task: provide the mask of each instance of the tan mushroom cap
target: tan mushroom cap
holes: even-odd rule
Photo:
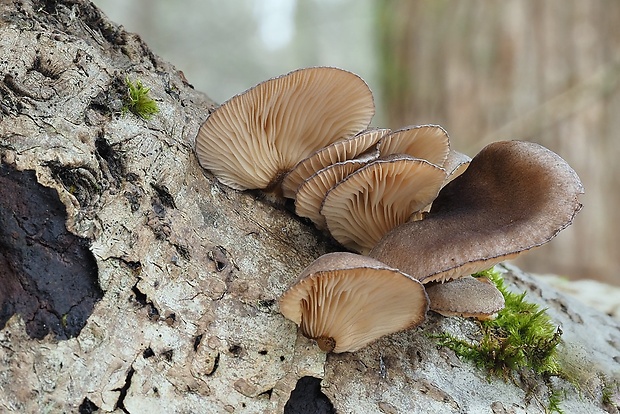
[[[298,216],[309,218],[319,230],[326,230],[327,226],[325,218],[320,212],[324,200],[329,190],[355,171],[369,163],[366,159],[355,159],[334,164],[320,170],[302,183],[298,188],[295,197],[295,211]]]
[[[442,167],[447,171],[447,177],[444,186],[462,174],[467,168],[471,162],[471,158],[465,154],[459,152],[454,150],[450,149],[447,158]]]
[[[282,189],[284,197],[290,198],[294,198],[298,188],[304,181],[317,172],[327,166],[353,159],[368,151],[377,144],[381,137],[388,133],[390,129],[370,129],[361,132],[353,137],[343,140],[337,141],[325,147],[318,150],[305,159],[299,162],[284,178],[282,182]],[[377,149],[370,159],[379,157],[379,153]]]
[[[442,281],[481,271],[530,249],[548,242],[571,223],[581,207],[578,197],[584,192],[579,177],[561,157],[538,144],[520,141],[504,141],[490,144],[477,155],[463,174],[443,188],[434,202],[430,211],[423,220],[411,222],[401,225],[385,236],[369,254],[376,259],[409,274],[425,283],[432,281]]]
[[[489,279],[484,277],[476,278],[469,276],[463,276],[463,277],[443,283],[433,283],[425,285],[430,304],[430,309],[445,316],[451,316],[474,317],[481,320],[492,319],[500,310],[504,308],[505,302],[503,295]]]
[[[299,326],[303,335],[316,341],[323,351],[331,352],[354,352],[382,336],[417,326],[425,320],[428,304],[428,300],[423,286],[416,280],[369,257],[343,252],[337,252],[321,256],[304,270],[296,283],[283,294],[280,300],[280,312]]]
[[[441,126],[435,125],[420,125],[406,127],[392,132],[383,137],[379,145],[381,157],[386,157],[393,154],[406,154],[416,158],[422,159],[439,166],[443,166],[450,149],[449,138],[447,133]]]
[[[339,140],[350,137],[367,128],[374,113],[374,103],[372,94],[366,83],[355,74],[337,68],[317,67],[297,70],[277,78],[268,80],[227,101],[208,117],[200,129],[196,141],[196,152],[201,165],[212,172],[221,182],[235,189],[276,189],[283,176],[300,161],[319,149]]]
[[[406,222],[411,215],[429,204],[437,195],[446,175],[444,170],[426,161],[405,155],[396,155],[386,159],[373,162],[356,171],[339,183],[328,192],[321,208],[321,213],[325,218],[330,234],[342,245],[354,251],[365,254],[386,234],[396,226]]]

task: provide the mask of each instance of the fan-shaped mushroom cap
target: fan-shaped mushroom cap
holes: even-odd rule
[[[491,319],[502,309],[504,308],[505,302],[503,295],[489,279],[483,277],[477,278],[469,276],[463,276],[463,277],[443,283],[433,283],[425,285],[430,304],[430,309],[445,316],[451,316],[474,317],[482,320]]]
[[[196,141],[196,153],[202,166],[212,171],[221,182],[235,189],[275,189],[285,173],[313,152],[338,140],[347,138],[367,128],[374,113],[374,101],[367,84],[355,74],[337,68],[317,67],[298,70],[277,78],[266,81],[227,101],[211,114],[200,129]]]
[[[447,171],[447,177],[444,186],[462,174],[467,168],[471,162],[471,158],[465,154],[459,152],[454,150],[450,149],[447,158],[442,167]]]
[[[369,257],[343,252],[337,252],[321,256],[304,270],[296,283],[287,290],[280,299],[280,310],[283,315],[300,326],[303,335],[316,340],[321,349],[328,352],[353,352],[384,335],[415,327],[424,321],[428,307],[428,300],[423,287],[418,281]]]
[[[312,221],[319,230],[327,230],[327,225],[325,219],[320,212],[322,204],[329,190],[355,171],[366,165],[369,161],[365,159],[354,159],[334,164],[320,170],[302,183],[298,188],[295,197],[295,210],[297,215],[301,217],[306,217],[312,220]]]
[[[382,138],[379,147],[381,157],[386,157],[393,154],[406,154],[416,158],[422,159],[439,166],[443,166],[450,149],[449,138],[447,133],[441,126],[435,125],[422,125],[418,126],[410,126],[392,132]]]
[[[288,198],[295,198],[295,193],[302,182],[320,170],[330,165],[353,159],[368,151],[386,134],[391,130],[388,129],[370,129],[361,132],[353,137],[343,140],[337,141],[325,147],[318,150],[305,159],[299,162],[284,178],[282,182],[283,195]],[[379,153],[376,149],[375,151],[368,160],[379,158]]]
[[[396,226],[407,221],[413,213],[428,205],[436,196],[446,176],[444,170],[426,161],[405,155],[394,155],[387,159],[375,161],[354,172],[330,190],[325,198],[320,212],[325,218],[330,233],[339,243],[352,250],[365,254],[387,233]]]
[[[520,141],[504,141],[490,144],[477,155],[463,174],[443,188],[434,202],[430,211],[423,220],[405,223],[386,235],[369,254],[373,257],[424,282],[447,280],[487,269],[500,262],[514,257],[520,253],[548,242],[571,223],[581,207],[577,197],[584,192],[578,176],[561,157],[538,144]]]

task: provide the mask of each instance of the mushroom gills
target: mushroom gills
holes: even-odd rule
[[[284,196],[288,198],[295,198],[295,195],[300,185],[311,176],[322,169],[335,164],[355,159],[367,163],[379,157],[379,152],[376,148],[378,141],[390,131],[387,129],[369,129],[363,131],[352,137],[337,141],[325,147],[318,150],[300,162],[286,175],[282,181],[282,191]]]
[[[352,173],[361,168],[367,164],[366,160],[361,160],[355,159],[334,164],[320,170],[304,181],[298,188],[295,197],[295,211],[298,216],[309,218],[319,230],[326,230],[327,226],[325,218],[320,212],[322,204],[328,192],[336,185]]]
[[[405,154],[419,159],[423,159],[438,166],[442,167],[448,156],[450,150],[450,146],[448,134],[441,126],[435,125],[415,125],[396,130],[384,136],[379,143],[379,150],[382,158],[397,154]]]
[[[382,336],[417,326],[425,320],[428,304],[428,298],[420,282],[399,271],[368,257],[346,252],[338,252],[324,255],[318,258],[303,271],[295,284],[284,293],[280,300],[280,312],[299,326],[301,334],[315,340],[321,349],[328,352],[352,352],[359,349]]]
[[[281,192],[280,181],[296,164],[314,152],[336,141],[348,138],[367,128],[375,112],[374,101],[369,87],[359,76],[341,69],[326,67],[315,67],[294,71],[282,76],[265,81],[225,102],[212,113],[202,125],[196,138],[195,152],[202,167],[212,172],[220,182],[237,190],[260,189]]]
[[[321,207],[320,213],[324,218],[330,233],[339,243],[351,250],[365,254],[387,233],[398,225],[407,221],[411,215],[428,205],[434,200],[446,176],[445,170],[429,162],[403,154],[399,154],[375,161],[355,171],[341,181],[328,192]]]

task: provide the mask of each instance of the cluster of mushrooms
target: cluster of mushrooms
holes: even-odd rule
[[[227,101],[215,110],[203,124],[196,139],[196,152],[200,163],[226,185],[239,190],[257,189],[294,200],[296,214],[306,217],[350,251],[325,254],[309,265],[280,299],[280,312],[299,326],[302,334],[315,340],[321,349],[328,352],[353,352],[384,335],[417,326],[425,320],[428,308],[444,315],[491,318],[504,306],[503,296],[490,281],[469,276],[545,243],[569,225],[581,207],[578,197],[584,190],[574,170],[558,155],[537,144],[521,141],[492,142],[472,159],[450,148],[448,134],[437,125],[412,126],[395,131],[368,127],[375,111],[373,96],[367,84],[355,74],[337,68],[317,67],[299,70],[266,81]]]

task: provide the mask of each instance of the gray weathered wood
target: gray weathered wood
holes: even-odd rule
[[[193,139],[214,103],[191,87],[177,69],[153,55],[139,37],[114,25],[86,0],[48,2],[24,1],[0,3],[0,154],[2,163],[15,170],[34,170],[40,184],[55,189],[67,210],[67,229],[90,242],[103,295],[78,335],[63,341],[51,334],[39,340],[28,336],[22,315],[14,314],[0,331],[0,412],[74,412],[97,408],[102,412],[283,412],[298,379],[304,376],[323,378],[324,391],[339,412],[543,412],[546,387],[538,387],[529,398],[518,384],[487,380],[484,373],[445,350],[437,350],[428,334],[445,329],[457,333],[473,332],[475,323],[461,319],[445,319],[433,315],[420,329],[389,336],[354,354],[325,356],[313,343],[297,335],[297,328],[278,313],[277,299],[306,264],[333,247],[313,229],[286,211],[251,194],[238,192],[219,185],[211,175],[200,168],[193,152]],[[620,328],[615,321],[567,299],[516,270],[508,279],[552,310],[554,319],[565,331],[567,359],[587,387],[579,396],[563,381],[557,385],[569,390],[565,412],[603,412],[601,401],[603,379],[619,378]],[[148,122],[132,114],[121,115],[126,76],[148,86],[161,111]],[[60,179],[51,166],[72,172]]]

